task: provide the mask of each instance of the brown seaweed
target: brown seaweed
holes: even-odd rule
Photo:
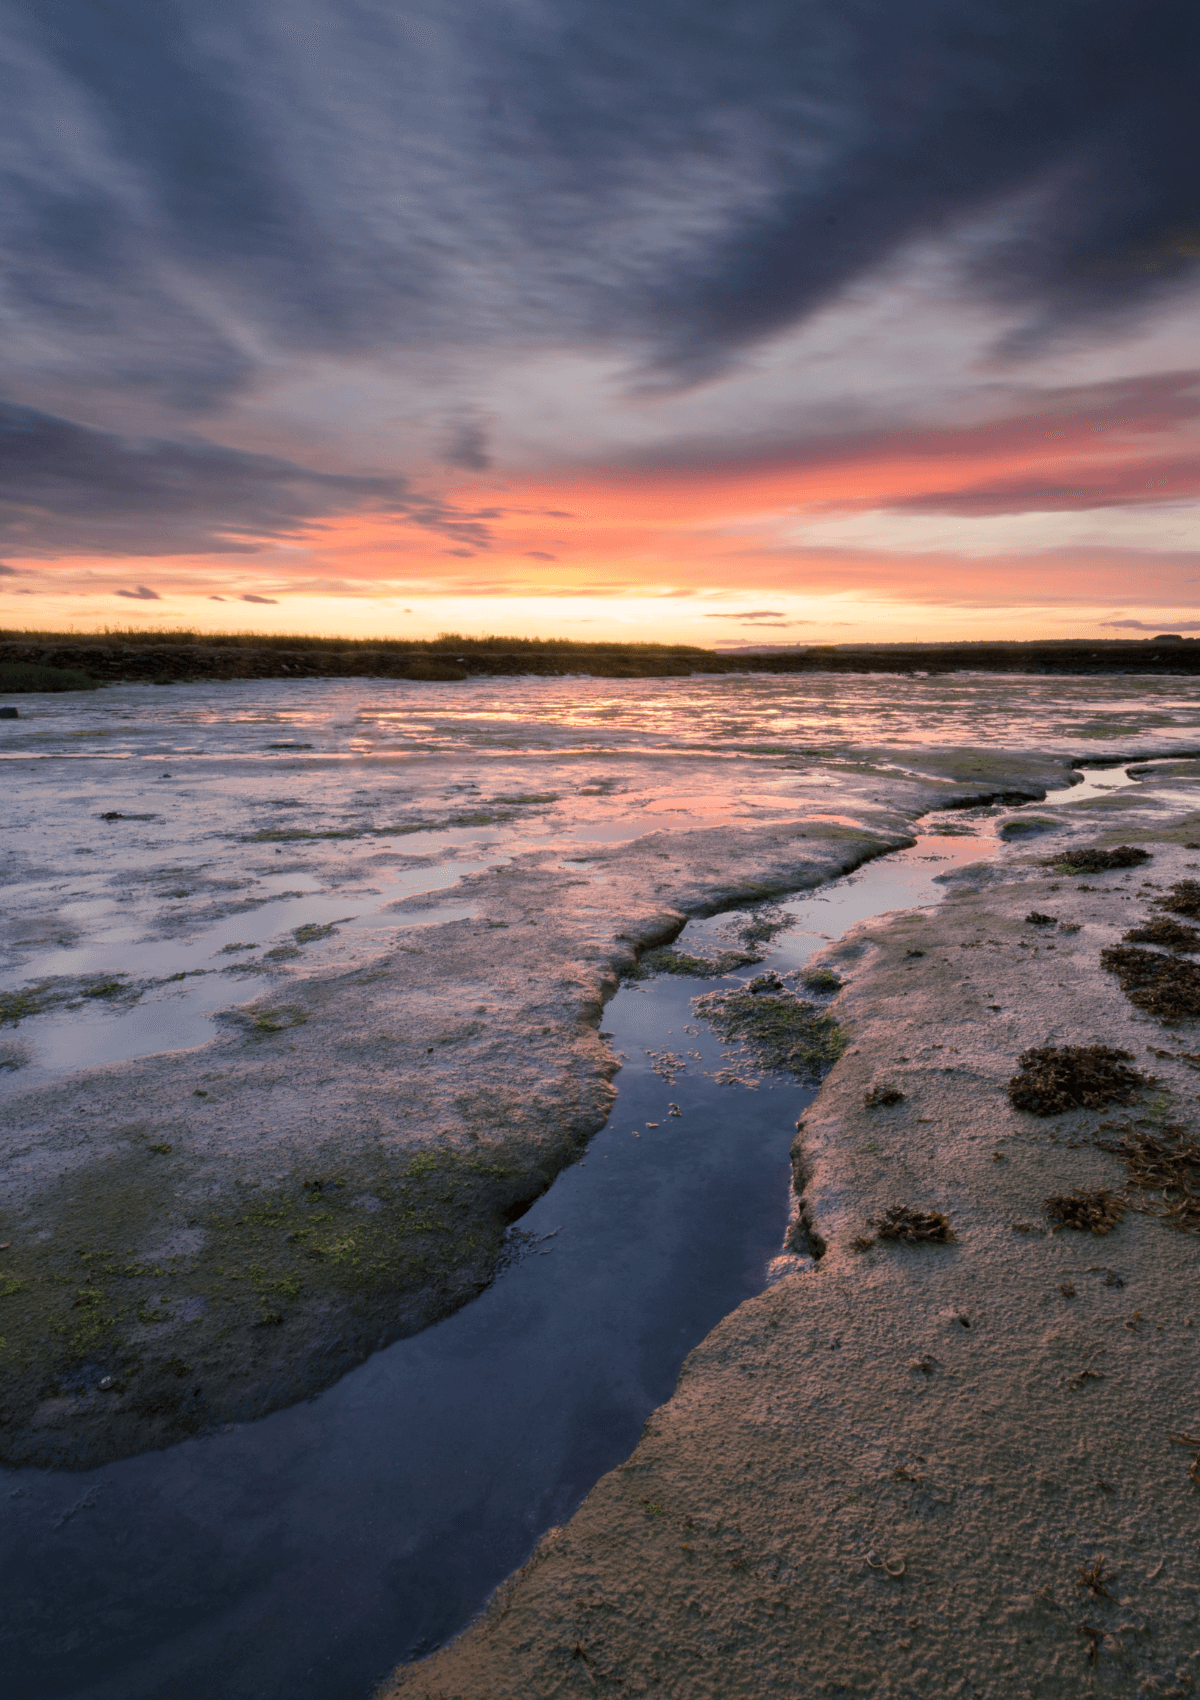
[[[1031,1048],[1018,1057],[1020,1072],[1008,1082],[1007,1093],[1014,1107],[1044,1117],[1079,1108],[1095,1109],[1114,1103],[1129,1103],[1148,1082],[1147,1077],[1127,1066],[1134,1056],[1126,1050],[1097,1045]]]
[[[1166,1022],[1200,1016],[1200,966],[1127,944],[1101,950],[1100,959],[1103,968],[1116,975],[1122,991],[1135,1006]]]
[[[1108,1234],[1120,1222],[1126,1207],[1122,1199],[1102,1189],[1095,1189],[1072,1194],[1054,1196],[1045,1201],[1046,1214],[1055,1226],[1067,1227],[1100,1235]]]
[[[880,1218],[871,1220],[870,1225],[876,1228],[878,1240],[910,1244],[952,1244],[955,1238],[946,1215],[940,1212],[914,1210],[905,1206],[892,1206]]]

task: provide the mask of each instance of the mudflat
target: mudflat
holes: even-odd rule
[[[423,1328],[473,1297],[496,1273],[508,1226],[606,1121],[617,1063],[598,1032],[603,1002],[643,951],[673,938],[688,918],[814,886],[906,842],[925,811],[995,797],[1030,801],[1071,783],[1072,751],[934,742],[928,724],[953,734],[1000,712],[997,685],[862,681],[841,696],[852,737],[810,755],[760,735],[765,714],[827,720],[826,694],[737,680],[671,682],[649,703],[627,686],[529,681],[419,688],[375,682],[115,688],[110,692],[34,700],[11,734],[4,965],[10,989],[0,991],[0,1463],[86,1468],[267,1414],[327,1386],[382,1345]],[[1078,684],[1027,687],[1036,729],[1075,706]],[[1158,686],[1173,749],[1191,735],[1190,708],[1167,679]],[[915,721],[927,729],[919,749],[882,740]]]
[[[796,1133],[794,1244],[810,1248],[810,1265],[737,1309],[696,1350],[629,1461],[602,1479],[567,1526],[552,1531],[466,1634],[422,1663],[401,1669],[380,1693],[409,1700],[524,1700],[603,1692],[684,1697],[939,1696],[1192,1695],[1200,1670],[1196,1550],[1200,1496],[1200,1401],[1196,995],[1189,971],[1199,939],[1156,944],[1175,1002],[1159,1006],[1121,966],[1127,938],[1200,911],[1196,764],[1181,763],[1161,796],[1122,794],[1080,808],[1069,840],[1052,834],[1066,814],[1050,812],[1037,843],[1015,841],[993,863],[963,870],[941,907],[864,925],[826,953],[845,985],[832,1007],[848,1044]],[[1144,852],[1114,866],[1066,854],[1087,846]]]

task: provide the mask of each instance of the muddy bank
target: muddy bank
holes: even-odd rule
[[[689,1358],[672,1401],[655,1413],[630,1460],[600,1482],[568,1525],[550,1534],[471,1631],[426,1662],[400,1670],[384,1692],[413,1700],[496,1700],[596,1692],[674,1696],[944,1695],[1191,1694],[1197,1677],[1194,1463],[1200,1444],[1194,1226],[1178,1191],[1154,1191],[1166,1151],[1195,1190],[1196,1018],[1167,1025],[1129,998],[1100,955],[1181,906],[1177,886],[1200,876],[1200,785],[1181,767],[1159,797],[1126,793],[1075,810],[1066,840],[1067,811],[1047,811],[1046,835],[954,880],[947,903],[860,928],[826,954],[847,985],[832,1005],[849,1043],[797,1133],[797,1242],[822,1255],[731,1315]],[[1026,1052],[1098,1047],[1129,1053],[1110,1100],[1039,1115],[1011,1083]],[[1089,873],[1043,859],[1086,842],[1142,846],[1152,857],[1139,867]],[[1101,1198],[1097,1233],[1063,1225]],[[890,1233],[913,1220],[946,1231]]]
[[[69,1077],[51,1089],[10,1093],[3,1115],[6,1150],[0,1298],[5,1375],[0,1454],[6,1462],[86,1465],[261,1414],[313,1391],[387,1341],[423,1326],[475,1294],[491,1277],[505,1228],[606,1121],[616,1062],[597,1032],[602,1004],[640,949],[674,937],[690,907],[822,880],[899,841],[827,826],[754,841],[699,833],[688,847],[673,846],[669,899],[647,900],[665,866],[655,841],[592,858],[587,876],[516,865],[465,882],[474,917],[401,934],[394,954],[342,977],[290,980],[284,992],[230,1009],[213,1044]],[[30,1024],[7,1027],[5,1044],[15,1055]]]
[[[1033,797],[1070,776],[1066,761],[959,751],[923,751],[921,777],[863,758],[855,770],[876,801],[893,801],[875,829],[814,820],[648,836],[625,846],[530,854],[458,882],[453,895],[467,917],[395,933],[395,948],[346,973],[252,982],[259,996],[224,1010],[213,1042],[21,1088],[23,1047],[36,1019],[17,1014],[4,1029],[5,1095],[0,1320],[5,1381],[0,1416],[0,1460],[81,1468],[274,1410],[325,1386],[381,1345],[421,1328],[471,1298],[491,1279],[506,1228],[603,1125],[613,1100],[614,1057],[597,1032],[604,1001],[644,949],[671,940],[687,916],[814,885],[908,840],[907,816],[983,793]],[[414,910],[427,917],[428,896],[395,905],[398,925]]]

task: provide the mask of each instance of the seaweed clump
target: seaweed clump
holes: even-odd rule
[[[1200,881],[1182,880],[1173,885],[1165,896],[1159,899],[1157,906],[1177,915],[1181,915],[1192,919],[1200,919]]]
[[[1150,859],[1150,853],[1141,848],[1122,844],[1108,851],[1094,846],[1063,850],[1047,860],[1047,865],[1068,873],[1095,873],[1135,867]]]
[[[892,1106],[905,1100],[905,1093],[892,1084],[881,1084],[871,1087],[864,1095],[863,1102],[865,1107],[870,1108],[885,1106]]]
[[[1108,1234],[1120,1222],[1125,1210],[1124,1200],[1102,1189],[1096,1189],[1073,1194],[1053,1196],[1045,1201],[1046,1214],[1055,1227],[1067,1227],[1100,1235]]]
[[[1112,1103],[1130,1103],[1140,1089],[1149,1083],[1146,1076],[1126,1066],[1134,1057],[1127,1050],[1098,1046],[1037,1047],[1025,1051],[1018,1057],[1019,1071],[1008,1083],[1007,1092],[1014,1107],[1044,1117],[1079,1108],[1096,1109]]]
[[[905,1206],[892,1206],[881,1217],[871,1220],[870,1225],[876,1228],[878,1239],[888,1242],[911,1244],[950,1244],[956,1241],[947,1216],[941,1212],[914,1210]]]
[[[1132,1004],[1163,1021],[1173,1021],[1200,1015],[1200,966],[1130,945],[1123,945],[1102,949],[1100,957],[1102,967],[1117,976],[1120,987]]]
[[[1124,1137],[1116,1141],[1096,1141],[1098,1148],[1123,1158],[1130,1183],[1142,1196],[1142,1202],[1131,1207],[1142,1213],[1158,1217],[1181,1232],[1200,1233],[1200,1142],[1187,1130],[1173,1126],[1165,1126],[1152,1132],[1130,1126]]]
[[[819,1076],[841,1056],[846,1040],[834,1019],[792,993],[747,990],[712,992],[693,1001],[697,1014],[710,1023],[723,1039],[746,1044],[763,1067],[788,1070],[805,1077]]]
[[[1200,932],[1178,921],[1164,917],[1147,922],[1125,933],[1123,939],[1125,943],[1142,944],[1154,944],[1177,951],[1190,952],[1200,951]]]

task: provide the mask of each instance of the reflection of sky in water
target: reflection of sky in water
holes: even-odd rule
[[[95,694],[20,698],[21,719],[0,724],[6,798],[5,911],[0,923],[0,990],[58,976],[126,975],[131,983],[189,977],[146,989],[134,1007],[97,1001],[40,1016],[0,1035],[49,1072],[204,1042],[215,1012],[279,990],[292,974],[344,972],[390,948],[400,922],[388,905],[450,888],[465,874],[532,852],[570,855],[646,835],[806,816],[852,826],[888,813],[887,778],[854,769],[852,745],[893,747],[883,766],[919,772],[921,743],[1081,748],[1087,723],[1126,728],[1121,743],[1183,748],[1200,739],[1200,704],[1172,678],[1031,680],[976,675],[936,680],[831,676],[663,680],[508,680],[428,687],[369,680],[115,687]],[[436,899],[427,921],[472,912]],[[332,926],[326,937],[295,939],[296,929]]]
[[[932,678],[823,674],[803,676],[698,677],[684,680],[493,679],[442,686],[416,685],[384,680],[248,681],[170,687],[122,686],[93,695],[21,698],[22,721],[4,730],[0,756],[87,754],[123,757],[252,755],[270,762],[272,742],[312,743],[314,757],[504,751],[725,754],[822,753],[851,744],[985,743],[1005,747],[1075,748],[1079,739],[1200,732],[1200,702],[1189,682],[1166,676],[1040,678],[972,673]]]

